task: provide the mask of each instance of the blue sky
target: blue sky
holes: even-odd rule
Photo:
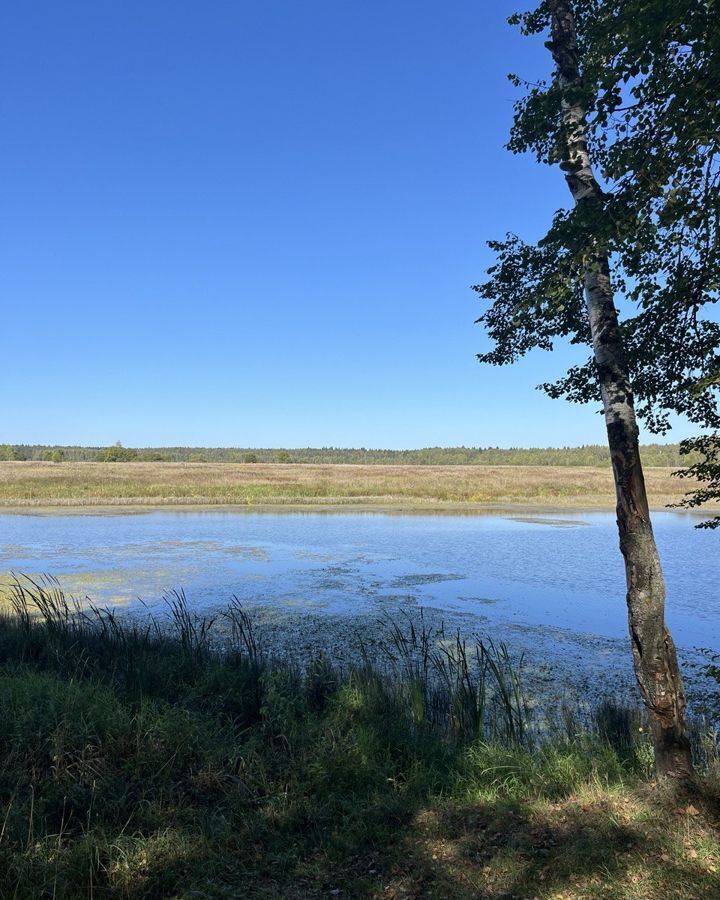
[[[494,369],[474,360],[487,343],[475,320],[481,308],[471,289],[491,260],[484,242],[511,229],[532,240],[567,196],[561,174],[504,151],[515,92],[506,78],[508,70],[533,79],[549,70],[542,42],[524,39],[504,22],[515,3],[412,0],[68,0],[5,4],[0,25],[0,166],[0,262],[3,314],[2,441],[92,444],[290,446],[562,445],[604,441],[603,421],[592,409],[550,400],[534,389],[578,358],[576,350],[534,355],[514,367]]]

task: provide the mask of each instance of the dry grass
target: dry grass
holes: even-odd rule
[[[344,505],[349,504],[388,507],[438,506],[467,507],[513,504],[531,506],[611,508],[615,505],[611,470],[587,467],[499,466],[316,465],[133,462],[129,463],[51,463],[29,462],[0,462],[0,507],[129,505],[280,504]],[[646,479],[652,506],[659,507],[679,500],[690,484],[673,478],[669,468],[647,468]]]

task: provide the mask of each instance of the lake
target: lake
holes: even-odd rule
[[[193,608],[210,614],[234,595],[274,625],[273,640],[293,646],[322,647],[327,635],[343,628],[363,630],[372,619],[416,614],[419,608],[452,627],[500,638],[532,655],[560,657],[572,669],[573,659],[598,676],[610,656],[626,672],[626,620],[623,565],[618,548],[614,516],[609,513],[558,512],[544,516],[515,514],[465,515],[295,512],[161,511],[114,514],[0,514],[0,571],[55,574],[67,592],[101,603],[133,609],[140,598],[153,610],[162,611],[164,591],[183,588]],[[720,574],[720,534],[695,529],[696,516],[661,511],[653,518],[668,585],[667,619],[679,648],[720,648],[720,623],[716,611]]]

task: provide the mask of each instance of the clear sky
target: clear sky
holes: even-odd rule
[[[34,0],[4,5],[0,27],[0,256],[3,350],[1,442],[160,445],[304,446],[557,445],[604,441],[603,420],[592,409],[546,399],[534,386],[561,374],[578,351],[534,355],[516,367],[482,367],[474,357],[487,343],[475,320],[481,308],[471,289],[491,260],[484,242],[511,229],[532,240],[567,197],[562,175],[504,151],[515,91],[505,77],[510,70],[531,79],[549,72],[549,57],[541,41],[524,39],[504,21],[516,3],[456,0]]]

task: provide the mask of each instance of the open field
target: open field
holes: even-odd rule
[[[538,466],[322,465],[134,462],[126,463],[52,463],[30,461],[22,462],[0,462],[0,507],[230,504],[234,505],[295,504],[321,505],[350,504],[389,508],[402,507],[476,507],[511,504],[516,505],[579,508],[612,508],[615,502],[611,471],[607,468]],[[673,477],[670,468],[648,468],[645,473],[651,502],[655,508],[678,501],[690,484]]]

